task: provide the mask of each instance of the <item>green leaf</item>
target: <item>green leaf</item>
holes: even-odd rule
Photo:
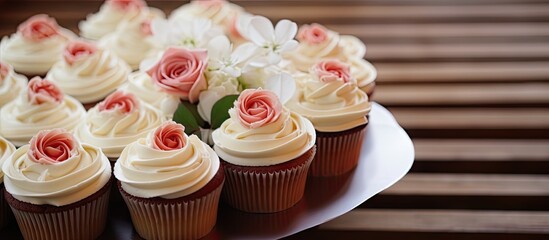
[[[197,104],[193,104],[187,101],[182,101],[182,103],[191,113],[195,119],[197,123],[200,127],[205,127],[207,123],[206,122],[206,121],[202,119],[198,112],[197,108]]]
[[[227,95],[219,100],[213,105],[211,115],[211,129],[215,129],[219,128],[224,121],[229,118],[229,115],[228,110],[234,106],[234,102],[238,99],[238,95]]]
[[[190,110],[187,104],[181,103],[178,107],[173,116],[173,120],[176,122],[181,124],[185,126],[185,133],[189,135],[197,131],[199,131],[200,127],[197,122],[197,121],[192,113],[192,110]]]

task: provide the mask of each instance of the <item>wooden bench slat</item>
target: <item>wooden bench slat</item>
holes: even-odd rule
[[[327,27],[343,34],[350,34],[366,40],[373,38],[383,38],[387,39],[402,38],[428,38],[432,41],[438,38],[459,37],[477,38],[482,37],[545,37],[549,36],[549,23],[543,22],[513,23],[495,23],[439,23],[417,24],[373,24],[369,23],[353,24],[328,24]]]
[[[505,108],[501,109],[489,108],[399,108],[389,109],[404,128],[436,129],[446,129],[450,128],[463,129],[545,129],[549,128],[549,109],[543,108]]]
[[[471,83],[467,84],[442,84],[420,85],[409,84],[389,85],[377,85],[374,100],[386,105],[404,105],[408,106],[419,105],[444,105],[467,104],[473,105],[484,104],[545,104],[549,103],[549,82],[547,83],[508,83],[504,84],[500,83],[475,84]]]
[[[481,81],[504,82],[544,81],[549,81],[549,62],[482,62],[444,63],[432,62],[434,63],[374,63],[378,71],[378,82],[470,82]]]
[[[526,175],[514,174],[510,175],[500,174],[449,174],[427,173],[409,173],[401,180],[391,187],[382,192],[381,194],[394,195],[458,195],[499,196],[544,196],[549,195],[549,176],[543,175]]]
[[[352,230],[367,231],[398,231],[421,232],[449,232],[472,233],[549,233],[549,212],[507,211],[481,211],[459,210],[391,210],[361,209],[352,211],[347,214],[319,226],[319,230],[344,230],[348,231]]]
[[[404,44],[368,44],[368,51],[366,57],[374,62],[377,60],[410,60],[433,59],[455,59],[504,58],[512,59],[525,58],[549,58],[549,43],[531,43],[470,43],[462,44],[458,43],[446,44],[428,44],[424,43]]]
[[[470,139],[413,139],[416,157],[416,161],[476,161],[480,160],[485,161],[549,161],[549,140],[517,140],[495,139],[484,140]]]

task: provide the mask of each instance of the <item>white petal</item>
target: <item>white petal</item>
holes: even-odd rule
[[[241,74],[241,73],[240,69],[233,67],[225,67],[223,70],[224,72],[233,77],[235,77],[235,78],[240,76]]]
[[[291,76],[284,72],[275,75],[267,79],[265,83],[265,88],[272,91],[279,97],[280,101],[284,104],[294,95],[296,88],[295,82]]]
[[[280,44],[286,43],[287,42],[293,39],[297,33],[297,25],[296,23],[286,19],[283,19],[278,22],[275,28],[275,43]]]
[[[238,46],[233,52],[231,55],[231,59],[233,60],[235,65],[238,65],[247,61],[253,57],[256,53],[258,49],[255,45],[249,42],[248,42]]]
[[[248,33],[250,26],[251,19],[255,16],[247,13],[241,13],[238,17],[236,25],[236,28],[237,30],[243,38],[248,39],[249,39],[249,33]]]
[[[297,41],[292,39],[281,46],[279,52],[280,50],[280,53],[286,52],[294,50],[298,47],[298,43]]]
[[[151,21],[151,27],[152,37],[154,40],[154,42],[157,42],[163,45],[166,45],[169,37],[170,27],[168,21],[164,19],[156,18]]]
[[[202,91],[199,96],[199,102],[197,106],[197,109],[200,116],[206,121],[210,123],[211,121],[211,112],[214,104],[225,95],[217,91],[211,89],[207,89],[209,90]]]
[[[270,52],[269,53],[267,56],[267,61],[269,65],[275,65],[279,63],[282,59],[280,55],[276,53]]]
[[[272,23],[266,18],[262,16],[256,16],[251,19],[248,34],[251,41],[260,46],[261,46],[267,42],[272,42],[274,39],[274,29]]]
[[[210,59],[221,60],[230,57],[231,49],[231,44],[229,40],[226,36],[222,35],[216,37],[209,41],[207,49],[208,49],[208,56]]]
[[[164,51],[159,51],[156,55],[150,58],[145,59],[141,61],[139,68],[140,71],[145,72],[152,68],[162,57]]]

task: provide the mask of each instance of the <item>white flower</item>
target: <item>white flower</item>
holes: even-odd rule
[[[281,72],[268,78],[265,83],[264,89],[270,90],[276,94],[279,98],[284,105],[288,100],[292,98],[296,90],[296,85],[294,80],[291,75],[285,72]]]
[[[298,46],[298,42],[294,38],[297,33],[297,23],[284,19],[278,22],[274,28],[273,25],[267,18],[260,16],[254,16],[249,21],[249,30],[245,33],[245,37],[255,44],[260,50],[260,54],[249,64],[260,67],[276,64],[281,61],[281,54],[294,49]]]
[[[209,42],[208,47],[208,55],[209,59],[208,64],[208,71],[221,71],[233,77],[239,77],[241,73],[241,69],[242,65],[254,55],[255,51],[254,46],[250,43],[246,43],[241,45],[232,52],[232,45],[227,37],[223,35],[214,38]]]
[[[206,72],[206,78],[208,82],[208,89],[201,92],[199,96],[198,111],[199,115],[207,122],[211,122],[211,113],[213,106],[217,101],[225,96],[233,94],[239,94],[241,90],[241,87],[236,77],[234,77],[224,72],[220,71],[212,71],[210,72]]]
[[[172,46],[183,46],[189,48],[205,48],[211,39],[224,33],[218,26],[213,26],[211,21],[207,19],[201,19],[199,18],[190,20],[186,19],[177,19],[172,19],[168,20],[160,19],[154,19],[151,23],[151,29],[154,41],[160,43],[165,48]]]

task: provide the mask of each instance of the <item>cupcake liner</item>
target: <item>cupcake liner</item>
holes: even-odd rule
[[[117,184],[120,192],[129,209],[133,225],[139,235],[145,239],[197,239],[205,236],[212,230],[216,223],[218,206],[220,196],[223,185],[223,171],[220,170],[217,175],[219,177],[213,179],[203,188],[209,191],[194,197],[194,193],[190,195],[175,199],[162,199],[158,198],[148,199],[133,196],[123,190],[120,183]]]
[[[25,239],[63,240],[66,239],[97,239],[102,233],[105,227],[107,221],[107,217],[110,188],[110,181],[97,193],[75,203],[66,206],[58,207],[47,205],[35,205],[19,201],[6,191],[4,191],[7,200],[14,214],[22,234]]]
[[[8,203],[5,201],[4,196],[4,185],[2,182],[0,185],[0,229],[2,229],[9,221],[10,215],[10,211]]]
[[[317,145],[318,150],[310,170],[310,176],[320,176],[324,177],[329,176],[334,176],[343,174],[353,169],[357,165],[366,129],[366,124],[343,132],[336,133],[317,132],[316,147]]]
[[[301,156],[284,164],[293,164],[293,166],[282,168],[276,165],[263,168],[261,167],[248,167],[238,166],[222,161],[227,180],[226,187],[223,192],[223,199],[230,205],[235,208],[246,212],[259,213],[270,213],[285,210],[293,206],[303,198],[308,169],[315,154],[316,148],[312,147],[310,150]]]

